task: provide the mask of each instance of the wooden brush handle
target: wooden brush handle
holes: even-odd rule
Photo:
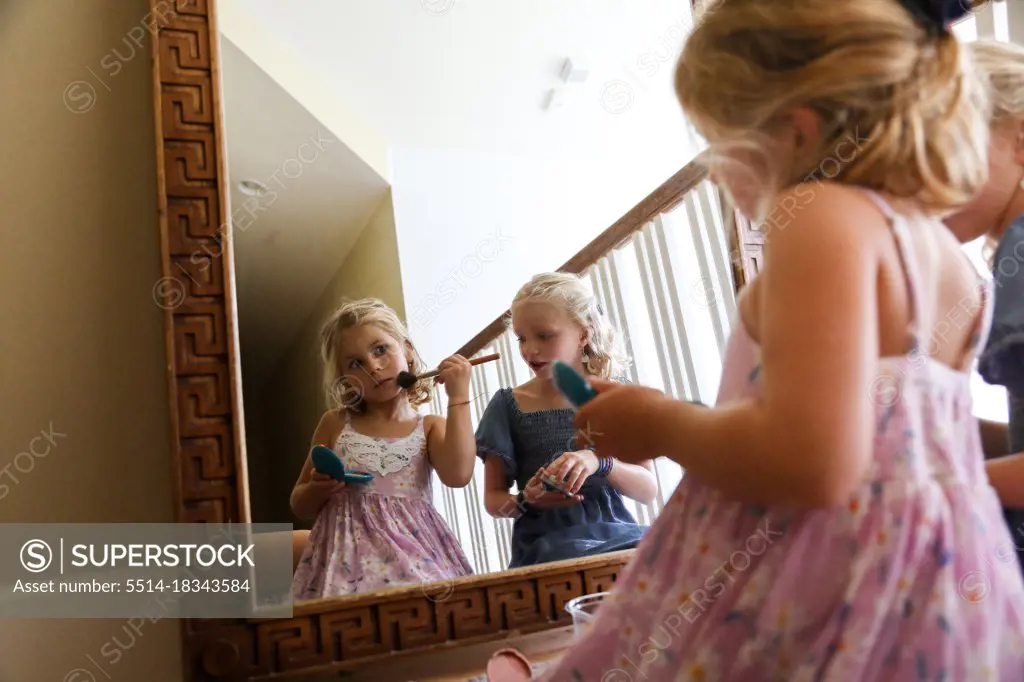
[[[469,361],[472,366],[474,366],[500,359],[500,353],[494,353],[489,355],[476,358]],[[436,369],[429,372],[417,375],[417,381],[420,380],[433,377],[439,374],[440,369]]]

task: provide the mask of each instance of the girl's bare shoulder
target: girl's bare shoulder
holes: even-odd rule
[[[316,428],[314,435],[314,440],[318,443],[329,444],[334,442],[341,433],[344,426],[347,421],[347,417],[342,409],[324,411]]]
[[[446,418],[443,416],[435,414],[428,414],[423,416],[423,425],[424,433],[428,436],[436,427],[444,427],[446,423]]]

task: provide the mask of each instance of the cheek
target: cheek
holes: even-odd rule
[[[985,234],[993,228],[995,219],[990,215],[994,212],[988,207],[990,202],[988,197],[983,194],[978,196],[969,204],[957,213],[951,216],[944,221],[947,227],[961,243],[968,243]]]
[[[559,346],[560,355],[567,358],[577,356],[580,352],[578,341],[568,336],[560,341]]]
[[[1001,152],[993,150],[993,154],[990,158],[990,174],[987,183],[972,200],[958,212],[944,221],[947,226],[961,242],[969,242],[996,229],[1012,198],[1022,170],[1011,163],[1007,164]]]
[[[388,359],[390,367],[393,367],[400,371],[407,370],[409,365],[407,357],[402,353],[395,352],[390,354]]]

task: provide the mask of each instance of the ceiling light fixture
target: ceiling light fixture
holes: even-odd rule
[[[587,79],[589,74],[589,70],[579,64],[574,64],[571,58],[566,58],[560,72],[560,76],[563,82],[567,84],[579,84],[584,83]]]
[[[263,183],[257,180],[247,179],[239,182],[238,187],[239,191],[248,196],[262,196],[268,193],[269,191],[268,187]]]

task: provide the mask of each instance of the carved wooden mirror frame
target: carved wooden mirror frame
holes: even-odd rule
[[[153,59],[159,222],[161,237],[162,276],[153,292],[164,311],[167,375],[169,387],[174,511],[176,522],[249,522],[238,335],[223,131],[218,34],[213,0],[149,0],[155,28]],[[631,551],[460,579],[446,585],[413,587],[300,604],[290,619],[183,620],[184,673],[189,680],[243,681],[306,670],[341,671],[396,655],[473,644],[569,625],[563,604],[576,596],[608,589],[631,555]]]

